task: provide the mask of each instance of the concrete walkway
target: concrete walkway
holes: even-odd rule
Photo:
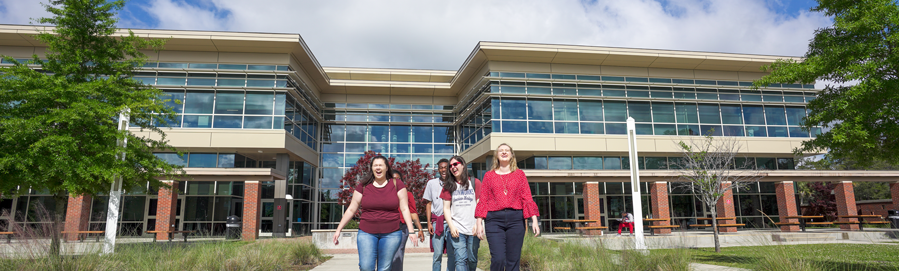
[[[357,254],[335,254],[331,259],[311,270],[314,271],[345,271],[358,269],[358,259]],[[405,255],[404,270],[431,270],[432,257],[432,253],[408,253]],[[748,269],[737,268],[705,264],[691,263],[691,270],[696,271],[748,271]],[[444,254],[442,270],[446,270],[446,257]]]

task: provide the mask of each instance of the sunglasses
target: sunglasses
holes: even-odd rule
[[[456,166],[461,165],[463,164],[460,162],[455,162],[450,165],[454,167]]]

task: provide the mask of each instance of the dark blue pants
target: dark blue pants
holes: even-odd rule
[[[488,212],[485,222],[485,232],[488,243],[491,256],[491,260],[490,271],[518,271],[520,263],[521,253],[525,231],[525,225],[522,210],[510,209],[504,209],[504,210]]]

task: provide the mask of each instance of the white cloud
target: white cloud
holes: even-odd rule
[[[603,0],[592,1],[564,0],[551,1],[529,0],[506,1],[494,0],[423,1],[417,0],[376,1],[360,0],[309,1],[282,0],[260,1],[230,0],[203,0],[198,4],[188,4],[179,0],[151,0],[145,11],[159,20],[156,28],[173,29],[300,33],[323,66],[333,66],[440,69],[457,70],[478,41],[502,41],[648,48],[800,56],[804,53],[815,29],[832,24],[830,19],[816,13],[802,12],[792,17],[780,15],[762,0],[665,0],[666,6],[652,0],[635,0],[625,1]]]
[[[43,17],[48,17],[49,13],[45,11],[45,8],[41,5],[41,1],[29,0],[0,0],[0,24],[21,24],[23,25],[31,23],[32,18],[37,19]]]

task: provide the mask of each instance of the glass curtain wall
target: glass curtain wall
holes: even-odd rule
[[[321,165],[316,197],[318,206],[318,229],[329,229],[335,227],[342,215],[343,207],[337,204],[337,194],[340,190],[340,180],[346,170],[356,164],[365,151],[371,150],[396,159],[397,162],[409,160],[418,160],[423,164],[429,164],[428,169],[436,169],[434,163],[443,158],[450,158],[454,153],[454,129],[447,125],[434,125],[435,116],[442,114],[443,106],[436,107],[429,105],[418,107],[407,105],[347,104],[342,104],[346,107],[366,108],[366,113],[357,119],[351,118],[351,111],[330,111],[335,117],[325,117],[334,122],[324,123],[321,148]],[[343,119],[337,121],[336,115],[344,115]],[[373,119],[382,115],[387,119]],[[416,121],[415,116],[420,116],[420,121]],[[430,118],[428,122],[425,118]]]

